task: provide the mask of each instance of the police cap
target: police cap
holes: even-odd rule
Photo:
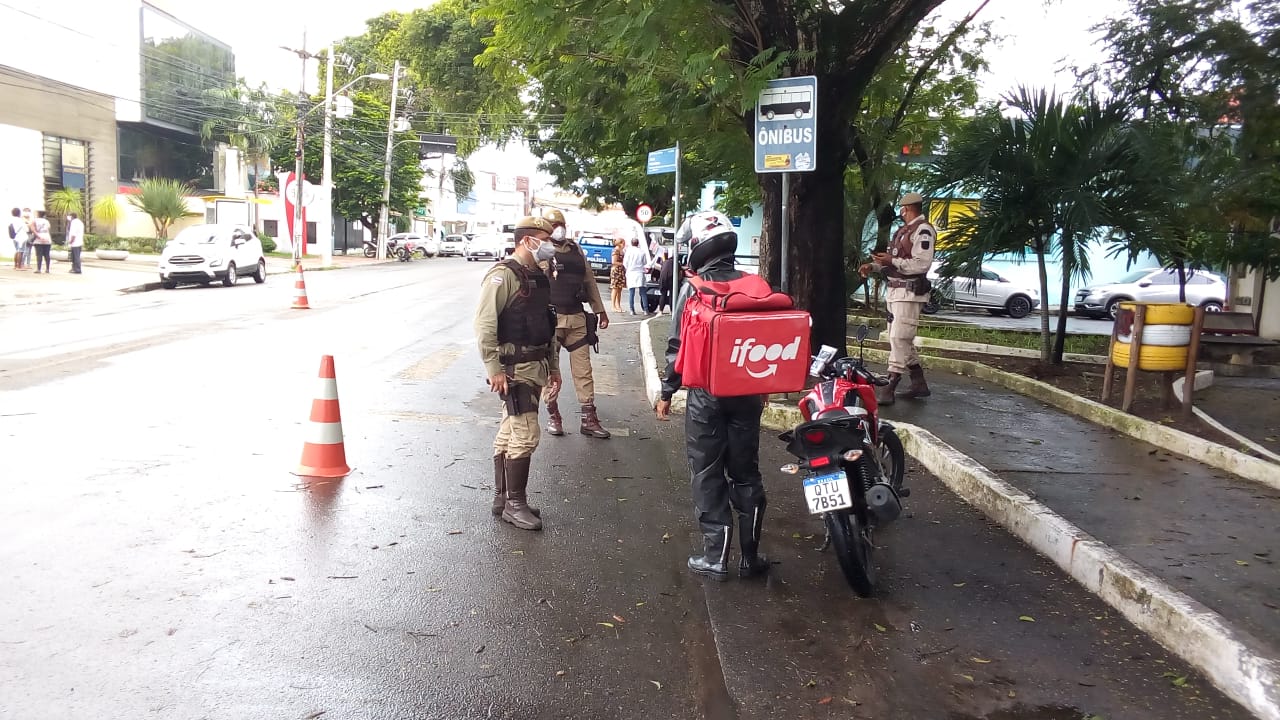
[[[529,216],[520,220],[515,227],[516,230],[527,229],[533,229],[540,230],[549,234],[554,230],[553,226],[547,219],[533,216]]]
[[[547,220],[553,225],[567,225],[563,214],[559,209],[553,208],[545,208],[542,213],[542,217]]]
[[[898,205],[901,207],[910,205],[923,204],[924,200],[923,196],[919,193],[915,192],[907,192],[901,199]]]

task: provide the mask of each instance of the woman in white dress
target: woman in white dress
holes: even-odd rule
[[[632,238],[624,254],[623,263],[626,274],[626,288],[628,289],[630,314],[637,315],[635,304],[637,292],[641,293],[641,309],[644,309],[643,291],[645,283],[645,270],[647,263],[647,256],[638,238]]]

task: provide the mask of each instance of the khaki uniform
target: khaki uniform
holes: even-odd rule
[[[509,392],[517,392],[516,385],[524,385],[533,390],[533,410],[512,416],[504,403],[501,427],[494,442],[495,455],[503,454],[514,460],[530,456],[538,446],[540,434],[536,399],[548,382],[551,374],[558,374],[558,344],[553,338],[548,359],[517,363],[505,369],[509,379]],[[474,322],[476,337],[487,378],[505,371],[500,356],[514,354],[519,349],[510,343],[500,344],[498,340],[498,317],[521,290],[521,280],[514,271],[500,263],[486,274],[482,282],[480,296]],[[532,266],[531,271],[540,275],[542,271]]]
[[[904,374],[909,367],[921,363],[914,343],[922,307],[930,299],[928,294],[917,294],[912,287],[912,278],[903,276],[925,276],[933,263],[935,252],[936,230],[922,215],[899,229],[895,234],[889,248],[891,265],[881,268],[889,283],[886,299],[893,320],[889,328],[890,354],[888,368],[891,373]]]
[[[587,405],[594,403],[594,382],[590,355],[592,347],[587,344],[569,351],[570,368],[576,395],[580,404]],[[558,313],[556,329],[557,355],[559,348],[572,345],[584,339],[587,333],[586,317],[584,313]],[[598,315],[605,312],[605,310],[594,275],[584,253],[576,243],[565,242],[557,247],[557,255],[575,251],[580,254],[587,269],[582,287],[592,312]],[[544,272],[550,272],[549,262],[540,264]]]

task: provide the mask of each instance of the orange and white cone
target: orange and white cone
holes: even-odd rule
[[[319,375],[319,387],[311,409],[310,419],[300,463],[294,474],[307,477],[330,478],[342,478],[352,472],[346,461],[333,356],[326,355],[322,357]]]
[[[291,309],[310,309],[306,291],[304,275],[301,263],[296,264],[297,276],[295,283],[294,297]]]

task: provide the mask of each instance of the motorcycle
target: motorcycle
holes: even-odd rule
[[[387,240],[386,257],[391,258],[398,258],[401,262],[406,262],[410,260],[414,252],[413,243],[408,243],[408,247],[399,245],[398,241],[391,239]],[[363,241],[363,253],[366,258],[374,258],[377,254],[377,242],[367,239]]]
[[[880,419],[874,389],[889,383],[865,368],[862,348],[868,333],[867,325],[858,326],[859,358],[837,357],[837,349],[823,345],[811,364],[809,374],[819,381],[798,403],[804,422],[778,437],[800,462],[784,465],[780,471],[792,475],[804,474],[802,485],[809,513],[822,515],[827,535],[820,550],[833,546],[840,569],[854,592],[863,597],[872,595],[877,577],[872,561],[874,529],[899,517],[902,509],[901,500],[911,493],[903,484],[905,461],[904,448],[892,425]]]

